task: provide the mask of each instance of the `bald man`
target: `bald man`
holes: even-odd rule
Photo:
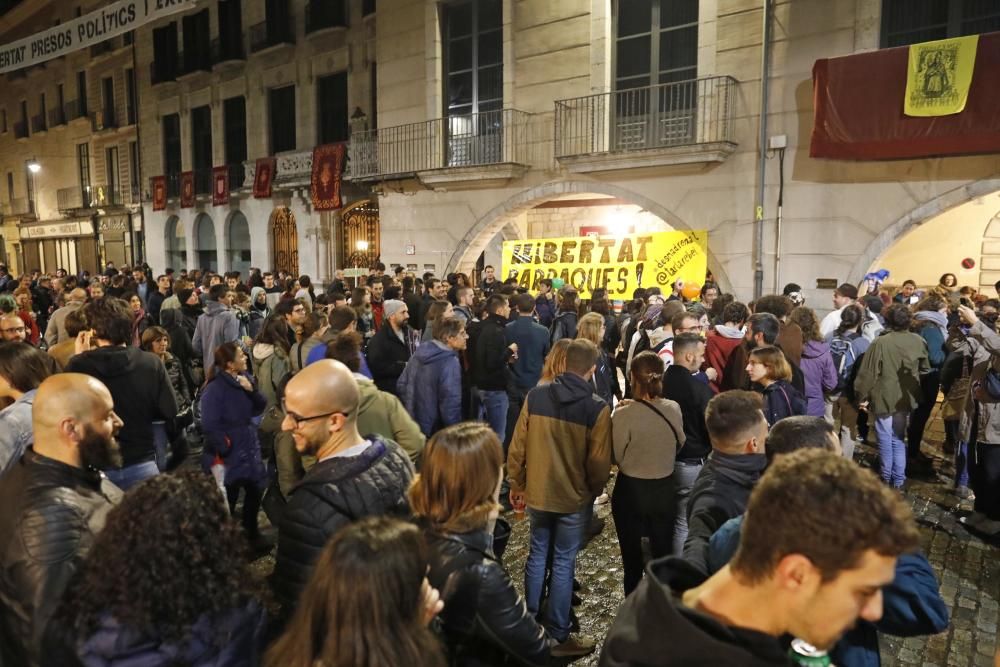
[[[54,311],[49,319],[44,336],[50,348],[57,344],[70,338],[65,326],[65,318],[71,312],[79,309],[85,302],[87,298],[87,294],[85,290],[81,288],[75,288],[68,293],[64,306]]]
[[[33,414],[34,443],[0,481],[0,567],[0,665],[35,665],[40,657],[40,639],[59,602],[65,586],[89,550],[111,507],[121,499],[121,491],[100,474],[99,469],[120,463],[120,454],[114,435],[123,424],[115,412],[110,392],[97,379],[81,374],[68,373],[51,376],[40,385],[35,398]]]
[[[0,341],[5,342],[23,342],[27,340],[28,330],[25,323],[20,316],[15,313],[5,313],[0,316]]]
[[[293,489],[278,524],[279,531],[277,557],[273,577],[274,591],[283,605],[286,618],[293,610],[301,591],[307,582],[316,559],[331,536],[348,524],[369,515],[408,514],[406,494],[415,470],[405,452],[394,442],[376,434],[363,435],[358,432],[359,389],[351,371],[341,362],[325,359],[305,367],[287,384],[284,402],[286,415],[281,428],[291,433],[298,453],[315,457],[317,462]]]

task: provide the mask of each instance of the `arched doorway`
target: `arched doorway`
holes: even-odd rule
[[[293,276],[299,276],[298,238],[296,221],[294,215],[288,207],[277,207],[272,214],[270,222],[270,234],[273,251],[273,268],[275,272],[283,271]]]
[[[996,295],[994,285],[1000,278],[1000,191],[977,197],[908,226],[876,257],[869,263],[861,275],[851,277],[852,282],[868,272],[883,269],[890,271],[885,286],[891,290],[901,285],[904,280],[914,280],[919,288],[926,289],[934,287],[943,273],[954,273],[960,286],[971,286],[992,297]]]
[[[248,274],[251,260],[251,240],[248,221],[243,213],[235,210],[230,217],[228,225],[227,242],[227,252],[229,271],[239,271],[244,280]]]
[[[197,268],[203,270],[218,271],[218,262],[217,243],[215,233],[214,224],[210,216],[205,213],[200,213],[195,220],[194,234],[196,241],[196,250]]]
[[[346,207],[342,213],[342,230],[341,257],[345,259],[344,266],[349,267],[369,267],[380,259],[380,240],[379,211],[377,201],[363,200]]]
[[[186,239],[184,227],[177,216],[171,216],[167,221],[165,228],[166,268],[172,268],[179,271],[187,266],[186,243]]]
[[[614,205],[643,215],[650,225],[659,225],[648,229],[652,231],[682,231],[700,228],[690,225],[653,200],[611,183],[582,180],[550,182],[517,194],[486,213],[469,230],[452,255],[445,272],[459,272],[470,273],[475,270],[477,260],[497,236],[512,223],[517,223],[527,211],[559,201],[610,199],[616,200]],[[731,290],[731,282],[725,269],[713,254],[710,240],[707,252],[708,269],[718,284],[725,290]],[[606,224],[613,227],[623,223],[609,215]],[[527,238],[532,230],[522,229],[523,238]],[[491,263],[488,252],[485,263]],[[578,227],[587,226],[578,221]]]

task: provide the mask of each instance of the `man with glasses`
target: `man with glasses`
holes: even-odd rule
[[[283,618],[289,617],[323,547],[335,533],[352,522],[369,515],[408,514],[406,493],[414,474],[414,468],[405,452],[395,443],[378,435],[361,436],[356,425],[360,399],[358,385],[351,372],[343,363],[325,359],[307,366],[289,381],[285,391],[283,430],[291,432],[296,449],[301,454],[314,457],[317,461],[293,489],[278,524],[278,547],[273,578],[275,594],[283,606]]]
[[[5,342],[23,342],[27,340],[27,328],[23,320],[15,313],[0,314],[0,341]]]
[[[692,333],[700,335],[703,329],[699,316],[693,313],[686,311],[682,311],[671,318],[669,326],[671,332],[671,336],[657,351],[658,356],[663,360],[665,368],[669,368],[674,362],[673,338],[684,333]],[[665,325],[664,327],[665,331],[669,327]]]

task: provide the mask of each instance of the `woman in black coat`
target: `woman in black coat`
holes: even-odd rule
[[[746,369],[753,387],[762,394],[764,403],[763,410],[769,426],[773,425],[785,417],[805,415],[807,410],[806,400],[798,390],[791,384],[792,370],[782,351],[775,346],[757,347],[750,353]]]
[[[440,616],[450,665],[464,667],[503,665],[546,665],[551,652],[552,641],[527,609],[524,599],[517,591],[495,552],[494,529],[499,510],[497,502],[502,471],[502,451],[499,440],[489,426],[480,422],[463,422],[440,431],[429,441],[423,453],[421,471],[410,488],[409,497],[413,514],[423,526],[431,550],[430,585],[441,591],[444,609]]]

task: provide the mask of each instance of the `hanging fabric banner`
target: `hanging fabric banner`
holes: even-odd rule
[[[965,108],[972,82],[979,35],[914,44],[909,47],[904,113],[908,116],[923,117],[951,115],[962,112]]]
[[[195,8],[197,0],[120,0],[102,8],[22,39],[0,46],[0,73],[11,71],[43,63],[136,29],[143,25],[175,13]]]
[[[153,210],[156,211],[164,210],[166,207],[166,176],[157,176],[150,179],[151,183]]]
[[[345,144],[339,143],[319,146],[315,147],[313,153],[311,185],[311,194],[314,210],[335,210],[341,208],[341,185],[342,169],[345,152]]]
[[[228,168],[225,166],[218,166],[213,168],[213,205],[217,206],[227,204],[229,199]]]
[[[180,204],[181,208],[189,208],[193,207],[195,202],[194,179],[194,175],[193,171],[181,172],[181,187]]]
[[[502,249],[502,279],[515,278],[520,286],[536,292],[540,280],[546,278],[560,278],[579,292],[581,298],[588,299],[595,288],[605,288],[610,299],[629,299],[636,288],[658,286],[668,295],[677,280],[701,286],[705,281],[707,265],[707,231],[677,231],[579,237],[534,239],[504,241]]]
[[[255,198],[270,198],[272,191],[272,185],[276,164],[276,159],[271,157],[257,159],[255,169],[253,193]]]

